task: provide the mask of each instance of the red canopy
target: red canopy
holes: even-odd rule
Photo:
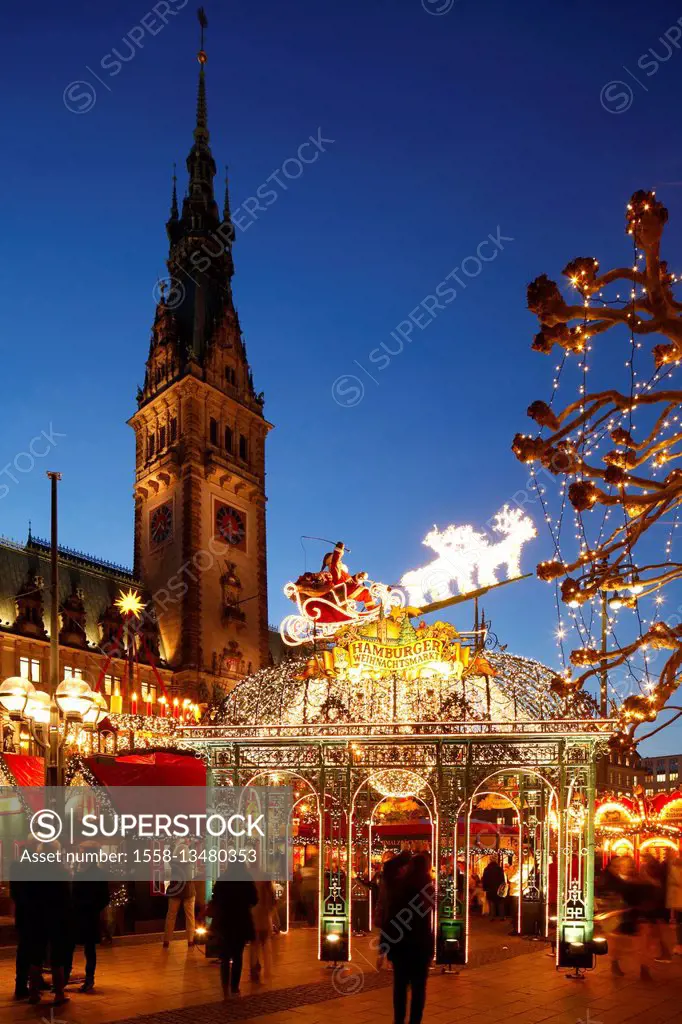
[[[169,787],[206,786],[206,766],[202,760],[190,754],[185,755],[175,753],[155,752],[148,754],[124,755],[111,759],[101,760],[96,757],[85,758],[85,763],[92,772],[99,784],[109,787],[133,786],[142,787]]]
[[[45,783],[45,763],[42,757],[13,753],[4,753],[2,756],[17,785],[24,787],[42,787]]]

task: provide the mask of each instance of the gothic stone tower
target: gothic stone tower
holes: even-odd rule
[[[167,223],[169,283],[157,305],[143,387],[138,394],[138,410],[129,421],[136,434],[135,531],[135,572],[152,594],[167,656],[181,692],[210,696],[216,683],[228,689],[239,677],[268,663],[264,448],[270,424],[263,417],[263,397],[255,392],[232,292],[232,226],[227,188],[222,223],[214,196],[215,163],[209,146],[205,78],[206,54],[201,52],[194,142],[187,159],[188,189],[179,214],[174,177],[170,218]]]

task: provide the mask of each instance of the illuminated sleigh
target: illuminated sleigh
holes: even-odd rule
[[[296,646],[316,639],[334,636],[340,627],[355,622],[371,621],[379,617],[380,611],[388,612],[392,606],[401,606],[403,596],[401,592],[394,592],[386,585],[365,580],[361,577],[353,577],[350,581],[331,586],[328,573],[306,573],[296,581],[287,583],[284,588],[284,594],[297,605],[298,613],[286,616],[280,624],[280,633],[284,642],[290,646]],[[349,598],[349,592],[353,592],[360,584],[368,590],[376,604],[369,610],[360,608],[357,601]]]

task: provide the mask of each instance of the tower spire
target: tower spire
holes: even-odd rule
[[[204,32],[208,24],[204,9],[200,8],[198,12],[198,18],[201,28],[201,48],[196,56],[200,66],[197,98],[196,123],[193,134],[194,142],[187,159],[187,167],[189,174],[189,201],[192,207],[193,217],[189,220],[195,228],[214,229],[219,224],[213,190],[213,181],[216,171],[216,167],[209,145],[205,73],[207,55],[204,49]],[[186,199],[183,208],[183,221],[188,212]]]
[[[228,173],[229,169],[228,165],[225,165],[225,192],[224,196],[223,219],[223,223],[231,223],[231,213],[229,191],[229,178]]]
[[[171,214],[171,220],[178,220],[179,214],[177,196],[177,186],[176,163],[173,164],[172,189]]]
[[[207,145],[209,137],[207,118],[207,107],[204,66],[206,62],[207,57],[204,51],[200,51],[198,57],[200,64],[200,68],[197,99],[196,126],[194,130],[194,137],[196,142],[204,141]]]
[[[207,109],[204,67],[207,61],[207,55],[204,49],[204,31],[209,26],[203,7],[199,7],[197,15],[200,26],[200,49],[197,55],[200,68],[197,103],[196,125],[194,135],[196,142],[201,137],[208,141]]]

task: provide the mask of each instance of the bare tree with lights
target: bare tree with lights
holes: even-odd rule
[[[533,342],[533,350],[548,354],[557,346],[581,361],[605,333],[620,327],[621,341],[630,336],[626,365],[631,371],[631,386],[626,394],[613,388],[590,393],[584,385],[577,399],[558,412],[541,399],[531,403],[527,414],[542,428],[538,436],[516,434],[512,448],[520,462],[537,463],[567,483],[567,498],[579,517],[601,508],[617,512],[597,543],[583,542],[576,559],[564,559],[558,549],[556,558],[537,565],[537,576],[546,581],[560,581],[561,600],[574,609],[611,591],[611,605],[638,609],[640,601],[653,596],[656,609],[662,600],[659,592],[682,577],[682,563],[671,560],[670,545],[658,561],[651,559],[652,537],[644,539],[650,529],[677,515],[682,498],[682,469],[673,466],[682,455],[681,391],[669,386],[682,355],[682,303],[674,297],[675,278],[661,258],[661,241],[669,213],[652,192],[638,191],[627,206],[626,229],[633,243],[633,264],[601,273],[597,259],[582,257],[572,260],[562,272],[583,300],[575,305],[566,301],[556,282],[542,274],[528,288],[528,308],[539,317],[540,329]],[[615,741],[621,749],[644,737],[634,735],[641,723],[654,721],[682,680],[682,624],[670,625],[655,616],[628,644],[612,649],[584,646],[571,652],[570,663],[583,671],[576,679],[558,675],[552,683],[555,692],[567,697],[581,689],[588,680],[622,665],[639,652],[654,649],[665,650],[667,658],[651,692],[626,696],[619,708],[621,730]],[[644,335],[660,338],[651,348],[653,364],[649,380],[634,383],[634,357]],[[610,285],[627,284],[629,299],[609,298]],[[622,366],[622,343],[612,367]],[[599,448],[610,441],[612,448],[602,453]]]

